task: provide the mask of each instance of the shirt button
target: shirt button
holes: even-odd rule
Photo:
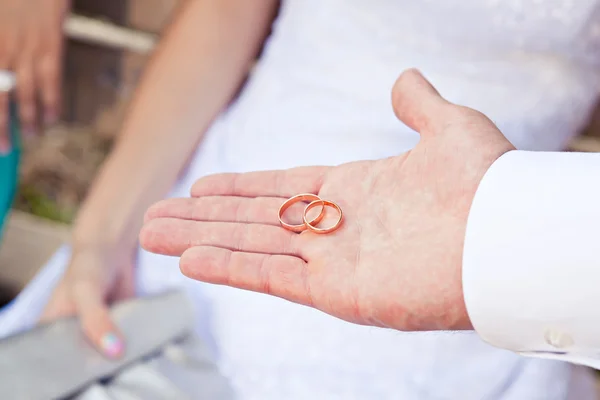
[[[572,346],[574,343],[572,338],[568,335],[558,331],[549,329],[545,334],[545,339],[546,343],[555,348],[559,349],[563,349]]]

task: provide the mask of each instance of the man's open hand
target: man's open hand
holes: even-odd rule
[[[417,71],[409,70],[400,75],[393,89],[393,108],[400,120],[421,134],[421,140],[413,150],[387,159],[349,163],[334,167],[304,167],[281,171],[213,175],[200,179],[191,190],[192,198],[161,201],[148,210],[145,224],[140,236],[143,247],[153,252],[181,257],[180,266],[183,273],[193,279],[266,293],[310,306],[351,322],[406,330],[470,329],[471,325],[464,304],[461,281],[462,252],[468,213],[479,182],[494,161],[513,147],[490,120],[479,112],[447,102]],[[306,231],[300,234],[284,230],[278,223],[278,209],[287,198],[300,193],[312,193],[339,204],[344,212],[344,224],[332,234],[321,235]],[[337,216],[327,208],[334,222]]]

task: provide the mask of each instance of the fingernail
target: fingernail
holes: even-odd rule
[[[104,335],[101,341],[101,345],[102,349],[106,355],[112,358],[118,358],[123,354],[124,350],[124,345],[122,341],[116,334],[111,332]]]

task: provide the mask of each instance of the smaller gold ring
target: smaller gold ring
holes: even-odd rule
[[[322,234],[330,233],[338,229],[342,222],[343,214],[341,208],[335,203],[330,201],[324,200],[314,201],[307,205],[304,211],[303,216],[303,221],[307,228],[315,233]],[[323,204],[323,210],[327,206],[334,208],[338,211],[339,217],[336,223],[332,227],[323,229],[317,228],[312,224],[315,222],[311,221],[311,222],[307,221],[307,214],[309,210],[317,206],[319,204]]]
[[[303,216],[303,220],[305,223],[296,225],[290,224],[285,223],[282,219],[284,212],[295,203],[303,201],[311,201],[310,205],[311,204],[316,203],[312,208],[313,208],[318,204],[322,204],[322,209],[318,216],[313,219],[310,223],[318,224],[321,221],[325,214],[325,207],[322,200],[317,195],[311,194],[300,194],[290,198],[283,203],[280,208],[278,213],[279,221],[282,227],[293,232],[301,232],[307,229],[306,218],[306,208]]]

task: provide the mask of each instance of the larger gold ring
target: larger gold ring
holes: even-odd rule
[[[322,200],[317,195],[311,194],[300,194],[290,198],[283,203],[280,208],[278,215],[280,223],[282,227],[288,230],[295,232],[301,232],[307,229],[306,216],[306,208],[303,215],[303,220],[305,223],[296,225],[290,224],[285,223],[282,219],[284,212],[295,203],[303,201],[311,201],[310,205],[311,204],[315,203],[312,208],[319,204],[322,204],[322,209],[318,216],[313,219],[310,223],[317,224],[321,221],[325,214],[325,207]]]
[[[343,214],[341,208],[335,203],[330,201],[324,200],[314,201],[307,205],[304,211],[303,215],[303,219],[304,223],[308,229],[315,233],[324,234],[332,232],[338,229],[342,222]],[[332,227],[323,229],[317,228],[313,225],[319,222],[307,221],[307,214],[309,210],[317,206],[319,204],[323,204],[323,211],[326,205],[327,206],[334,208],[338,211],[339,217],[335,224]]]

